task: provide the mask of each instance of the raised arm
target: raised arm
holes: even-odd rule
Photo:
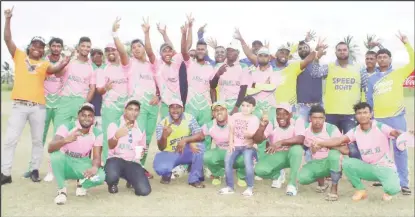
[[[311,77],[316,78],[323,78],[327,77],[328,73],[328,66],[327,64],[323,65],[320,65],[319,60],[325,53],[325,50],[321,47],[318,46],[317,53],[317,57],[314,61],[314,62],[311,73]]]
[[[409,59],[409,63],[404,66],[402,72],[402,74],[405,80],[413,71],[414,69],[414,62],[415,64],[414,55],[414,50],[412,46],[410,44],[408,39],[406,35],[402,34],[399,30],[398,36],[397,34],[398,37],[404,45],[408,53]]]
[[[6,9],[4,12],[5,19],[4,34],[4,40],[11,56],[12,56],[13,58],[17,48],[13,40],[12,39],[11,29],[10,25],[12,14],[14,7],[14,6],[10,9]]]
[[[162,29],[160,23],[157,23],[157,28],[160,33],[163,37],[164,42],[169,44],[173,49],[174,51],[174,48],[172,43],[166,32],[166,27],[165,25],[163,30],[163,27]]]
[[[311,51],[307,57],[303,60],[300,63],[300,67],[301,71],[305,69],[307,66],[309,64],[313,62],[317,54],[316,51]]]
[[[246,43],[242,36],[241,35],[240,31],[236,27],[235,31],[234,38],[240,41],[244,52],[247,57],[251,62],[253,64],[256,66],[257,66],[257,57],[252,51]]]
[[[221,75],[223,75],[227,70],[228,65],[226,63],[222,63],[224,64],[220,67],[219,68],[217,72],[213,78],[210,82],[210,88],[211,88],[215,89],[217,86]]]
[[[269,121],[263,117],[262,116],[261,121],[259,127],[253,136],[252,140],[253,138],[254,143],[259,144],[263,142],[266,138],[264,133],[269,123]]]
[[[120,57],[121,63],[123,66],[127,66],[129,63],[129,58],[124,46],[120,40],[118,36],[117,32],[120,26],[120,20],[122,19],[117,17],[112,27],[112,34],[114,41],[114,43],[119,53]]]
[[[183,58],[184,61],[188,61],[190,58],[190,57],[187,46],[186,34],[188,30],[188,24],[186,23],[185,25],[181,27],[181,51]]]
[[[156,57],[153,51],[150,39],[149,31],[150,27],[149,23],[149,19],[148,17],[146,21],[143,17],[142,31],[143,30],[145,37],[145,43],[144,47],[148,57],[151,64],[154,64],[156,59]]]
[[[192,16],[191,12],[190,15],[187,16],[188,22],[187,20],[188,26],[188,30],[186,44],[187,42],[186,46],[188,52],[191,49],[193,41],[191,40],[193,40],[192,35],[192,30],[194,19]]]
[[[53,65],[49,65],[47,69],[47,73],[49,74],[53,74],[58,77],[61,77],[65,72],[65,68],[68,64],[70,61],[71,57],[67,56],[60,62],[60,63],[54,66]]]

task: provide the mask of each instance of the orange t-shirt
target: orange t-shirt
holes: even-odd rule
[[[25,52],[19,49],[16,49],[13,59],[15,64],[15,79],[11,97],[13,99],[25,100],[45,105],[44,86],[44,82],[46,75],[47,69],[50,64],[47,60],[40,60],[38,61],[29,59]]]

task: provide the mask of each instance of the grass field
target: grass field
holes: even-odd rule
[[[106,185],[89,190],[87,197],[75,197],[75,181],[68,182],[68,201],[66,205],[62,206],[55,205],[53,200],[56,195],[56,184],[44,182],[35,183],[21,177],[27,168],[31,150],[30,128],[27,124],[16,150],[12,173],[13,183],[2,187],[2,216],[414,216],[414,196],[404,196],[400,194],[391,201],[387,202],[381,201],[382,189],[370,186],[370,182],[365,182],[370,195],[367,200],[355,203],[350,200],[354,191],[351,185],[344,176],[340,182],[339,189],[340,200],[336,202],[326,202],[323,194],[314,193],[316,185],[300,186],[298,195],[294,197],[285,196],[285,185],[280,189],[270,189],[271,180],[255,181],[255,195],[250,198],[244,198],[240,194],[244,189],[236,187],[236,195],[222,196],[217,194],[219,187],[212,186],[209,179],[206,183],[207,187],[203,189],[196,189],[186,184],[186,176],[174,181],[168,186],[159,184],[159,177],[151,180],[152,192],[148,197],[138,197],[134,195],[133,191],[125,188],[125,181],[121,181],[119,185],[119,193],[115,195],[109,195]],[[4,138],[11,107],[10,92],[2,91],[1,110],[2,138]],[[406,97],[408,127],[414,129],[414,97]],[[409,149],[410,154],[409,167],[411,182],[410,187],[413,192],[414,168],[414,149]],[[152,162],[156,149],[154,138],[146,166],[153,173]],[[45,148],[44,158],[40,172],[42,178],[46,175],[48,155]],[[52,136],[52,131],[49,131],[49,141]]]

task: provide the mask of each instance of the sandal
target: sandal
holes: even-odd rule
[[[318,193],[324,193],[327,189],[329,186],[330,185],[326,183],[325,182],[323,186],[317,186],[316,191]]]
[[[328,193],[325,198],[326,201],[337,201],[338,199],[338,195],[336,194]]]

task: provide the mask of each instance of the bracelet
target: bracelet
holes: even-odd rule
[[[112,139],[116,141],[118,141],[118,138],[116,138],[115,134]]]
[[[112,32],[112,37],[114,38],[118,38],[118,33],[116,32]]]

